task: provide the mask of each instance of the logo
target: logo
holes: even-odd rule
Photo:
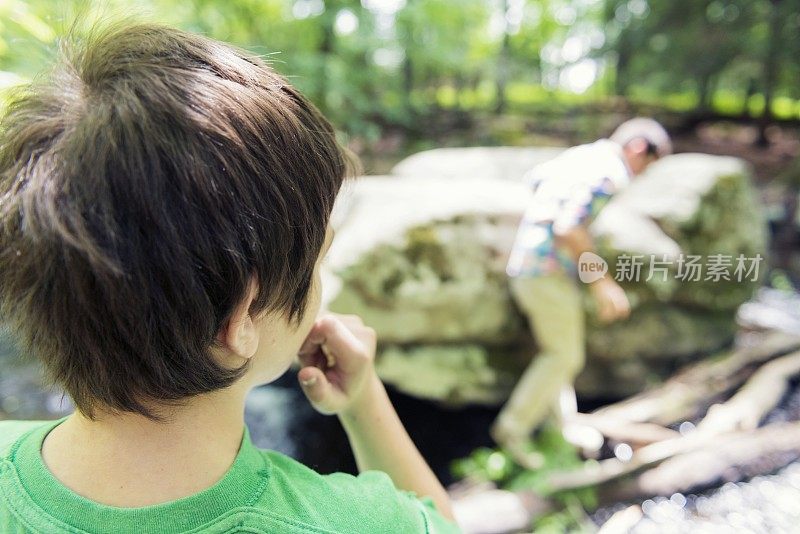
[[[602,258],[594,253],[586,251],[581,254],[578,260],[578,276],[581,282],[589,284],[603,278],[608,271],[608,263]]]

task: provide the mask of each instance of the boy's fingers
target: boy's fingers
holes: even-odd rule
[[[327,343],[331,345],[329,338],[338,337],[350,338],[357,341],[350,330],[364,325],[360,318],[354,315],[340,315],[329,314],[320,318],[315,322],[306,338],[300,348],[298,352],[302,355],[315,353],[323,343]],[[330,348],[335,349],[344,347],[331,346]]]
[[[322,403],[331,392],[331,385],[322,371],[316,367],[303,367],[298,373],[298,379],[304,393],[313,404]]]
[[[357,338],[351,330],[335,317],[331,316],[326,316],[319,320],[314,327],[316,334],[322,338],[319,344],[325,344],[331,353],[338,356],[343,355],[361,355],[365,352],[363,343]]]
[[[316,353],[319,349],[320,345],[326,340],[323,332],[319,327],[320,320],[318,320],[312,327],[309,333],[298,351],[299,355],[310,355]]]
[[[317,349],[314,353],[298,353],[298,360],[301,367],[316,367],[322,369],[326,367],[324,364],[326,358],[325,357],[321,350]]]
[[[363,327],[364,325],[363,319],[360,316],[352,314],[331,314],[333,315],[346,326],[352,329],[352,328]]]

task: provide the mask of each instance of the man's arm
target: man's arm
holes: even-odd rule
[[[587,228],[582,223],[574,226],[570,229],[560,234],[556,234],[555,238],[557,246],[567,251],[572,259],[577,262],[581,254],[585,252],[595,252],[594,242]]]
[[[376,346],[375,332],[355,316],[343,316],[327,315],[316,322],[300,351],[299,357],[303,366],[298,375],[303,390],[315,409],[326,414],[338,414],[349,439],[360,471],[379,470],[387,473],[399,489],[413,492],[422,497],[430,497],[443,517],[454,520],[448,495],[409,437],[390,401],[383,385],[377,376],[373,365]]]
[[[601,321],[606,322],[627,318],[630,314],[630,303],[623,289],[609,276],[605,276],[590,284],[590,288],[598,306],[598,316]],[[556,246],[565,249],[576,263],[584,252],[591,252],[596,253],[593,240],[587,228],[580,224],[556,236]]]

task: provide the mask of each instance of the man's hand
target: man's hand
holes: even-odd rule
[[[598,318],[603,322],[612,322],[616,320],[627,318],[630,314],[630,303],[624,291],[613,279],[604,277],[591,284],[590,288],[598,307]]]
[[[374,361],[376,349],[376,335],[373,329],[365,326],[359,316],[327,314],[316,321],[300,350],[298,356],[302,367],[298,374],[298,378],[305,394],[315,409],[324,414],[340,414],[357,407],[370,394],[372,383],[378,380],[374,370]]]

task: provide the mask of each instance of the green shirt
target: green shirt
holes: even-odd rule
[[[44,438],[60,421],[0,421],[0,532],[7,534],[35,532],[49,534],[76,533],[252,533],[345,533],[349,534],[420,533],[458,533],[458,528],[438,514],[429,500],[419,500],[409,493],[398,491],[385,473],[374,471],[364,473],[357,477],[341,473],[323,476],[281,453],[255,448],[246,429],[236,459],[227,474],[213,486],[197,494],[171,502],[139,508],[121,508],[103,505],[81,497],[60,483],[43,464],[41,449]]]

